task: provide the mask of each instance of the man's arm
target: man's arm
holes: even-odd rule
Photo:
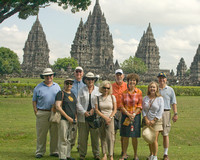
[[[179,119],[178,118],[177,105],[176,104],[172,104],[173,110],[174,112],[174,116],[172,118],[173,122],[175,122]]]
[[[33,109],[36,116],[37,112],[37,108],[36,105],[37,107],[37,102],[36,101],[32,101]]]

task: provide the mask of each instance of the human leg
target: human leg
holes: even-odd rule
[[[80,148],[79,149],[79,153],[80,157],[84,158],[86,156],[87,152],[88,137],[89,133],[89,125],[85,123],[88,123],[86,122],[79,122],[78,125],[78,131],[79,135],[78,133],[79,139],[79,144]]]
[[[134,157],[135,159],[138,158],[137,155],[137,150],[138,142],[137,138],[133,137],[132,138],[132,144],[134,152]]]
[[[95,129],[89,128],[90,132],[91,143],[92,147],[92,151],[95,158],[99,157],[100,156],[99,145],[99,129]]]
[[[37,138],[37,142],[36,155],[44,155],[44,154],[46,151],[46,142],[48,130],[50,126],[50,122],[48,121],[50,114],[50,112],[46,111],[41,111],[39,109],[36,115],[36,128]]]
[[[53,124],[51,121],[49,130],[50,138],[50,155],[58,154],[58,124],[53,122]]]

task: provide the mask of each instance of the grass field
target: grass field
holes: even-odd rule
[[[0,160],[31,160],[35,159],[36,139],[35,120],[35,116],[33,112],[31,98],[0,98],[0,151]],[[200,154],[199,148],[200,148],[200,110],[200,97],[183,97],[177,97],[178,103],[178,108],[179,118],[178,122],[172,124],[172,129],[170,135],[170,147],[169,152],[170,160],[199,160]],[[144,160],[149,153],[147,145],[142,138],[139,138],[138,153],[140,160]],[[119,159],[121,150],[120,147],[119,134],[118,132],[115,148],[115,155],[114,159]],[[162,136],[159,137],[159,149],[158,156],[160,160],[162,157],[163,152],[162,141]],[[49,142],[47,145],[47,151],[45,155],[42,159],[46,160],[49,159],[49,160],[58,159],[58,158],[49,157]],[[88,151],[87,158],[88,160],[93,159],[90,143],[88,145]],[[133,152],[131,144],[130,144],[128,149],[129,159],[133,159]],[[78,159],[79,155],[75,148],[74,148],[72,152],[72,156]]]

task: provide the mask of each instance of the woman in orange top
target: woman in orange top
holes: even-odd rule
[[[128,89],[122,93],[122,99],[121,104],[122,116],[121,125],[120,136],[124,137],[123,138],[123,154],[121,160],[127,159],[127,151],[129,139],[130,136],[132,139],[132,143],[134,151],[134,160],[139,160],[137,154],[137,147],[138,143],[137,138],[140,137],[141,124],[141,120],[142,100],[142,92],[140,89],[136,88],[136,86],[139,80],[139,76],[136,74],[130,74],[127,76],[128,88]]]

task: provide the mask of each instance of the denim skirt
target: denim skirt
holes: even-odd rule
[[[133,137],[138,138],[136,137],[141,137],[141,114],[142,113],[138,114],[135,116],[133,124],[129,124],[128,126],[123,125],[124,122],[126,118],[127,117],[129,116],[122,114],[121,123],[120,136],[125,137]],[[131,130],[131,125],[133,125],[133,130]]]

